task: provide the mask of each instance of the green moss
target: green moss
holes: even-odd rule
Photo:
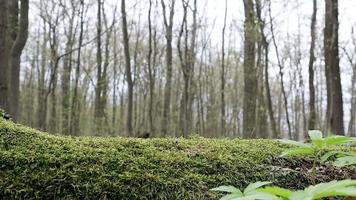
[[[220,185],[233,185],[239,187],[244,187],[251,182],[266,180],[273,181],[277,184],[286,184],[291,188],[299,188],[308,184],[308,176],[298,170],[277,168],[270,159],[277,156],[283,151],[283,146],[273,140],[207,139],[196,137],[190,139],[174,138],[148,139],[141,139],[114,137],[76,137],[52,135],[7,121],[0,120],[0,198],[9,199],[99,199],[103,198],[112,199],[215,199],[217,194],[209,191],[209,189]]]

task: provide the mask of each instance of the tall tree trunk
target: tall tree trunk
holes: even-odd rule
[[[62,96],[62,127],[61,132],[65,134],[69,134],[70,132],[70,94],[71,82],[70,82],[72,67],[72,62],[73,54],[69,53],[64,59],[62,77],[61,75]],[[72,12],[70,18],[70,22],[67,34],[66,51],[67,52],[71,51],[73,47],[73,42],[75,37],[73,31],[73,26],[76,8],[72,7]]]
[[[46,48],[48,41],[47,33],[48,31],[46,28],[46,22],[43,18],[43,30],[44,34],[43,35],[43,39],[41,47],[41,62],[38,67],[38,98],[37,119],[37,127],[42,130],[46,129],[47,109],[47,105],[46,90],[45,81],[46,59],[47,61],[46,54]]]
[[[162,10],[163,8],[164,22],[165,27],[166,49],[166,81],[164,91],[164,95],[163,116],[161,126],[161,131],[163,135],[167,135],[170,127],[170,113],[171,101],[172,73],[172,64],[173,60],[172,55],[172,50],[173,24],[174,10],[175,0],[171,0],[171,4],[169,10],[169,19],[167,19],[166,12],[166,6],[164,2],[164,0],[161,0]]]
[[[80,6],[80,25],[78,43],[77,64],[76,62],[75,74],[74,85],[73,94],[71,102],[71,114],[70,119],[71,117],[70,126],[70,134],[73,135],[79,135],[80,133],[79,125],[80,121],[80,103],[78,91],[79,82],[80,76],[81,56],[81,51],[83,39],[84,25],[84,1],[81,1]]]
[[[314,50],[315,52],[316,32],[316,25],[317,5],[317,0],[313,0],[313,12],[311,22],[311,41],[309,54],[309,111],[308,130],[312,130],[316,128],[316,118],[315,101],[315,97],[314,76],[314,69],[315,55]],[[307,138],[307,135],[304,135],[304,138]]]
[[[103,124],[103,112],[101,104],[102,94],[103,89],[102,66],[102,50],[101,52],[102,44],[101,36],[102,34],[102,18],[101,20],[102,14],[102,0],[98,0],[97,3],[97,46],[96,57],[97,67],[96,65],[97,72],[95,92],[95,101],[94,116],[95,132],[96,130],[97,134],[101,134],[103,131],[102,132]]]
[[[256,136],[255,124],[256,116],[256,101],[257,81],[255,61],[255,21],[255,16],[253,0],[244,0],[244,10],[245,14],[244,31],[244,65],[243,63],[244,71],[244,87],[243,110],[243,133],[244,137],[253,138]]]
[[[28,35],[28,27],[29,19],[28,21],[29,4],[28,0],[21,0],[20,15],[18,27],[19,28],[15,28],[18,29],[15,40],[12,47],[11,52],[10,64],[11,68],[11,83],[10,81],[11,89],[11,112],[13,119],[18,120],[19,104],[19,93],[20,71],[20,59],[22,52],[23,49],[26,43]]]
[[[352,56],[347,52],[345,48],[343,48],[350,65],[352,66],[351,93],[351,97],[350,101],[351,105],[350,112],[350,120],[348,126],[348,135],[354,137],[356,136],[356,60],[353,60],[353,56]],[[354,49],[352,50],[356,50],[356,38],[353,37],[352,40]],[[352,32],[353,34],[353,30],[352,28]]]
[[[326,72],[328,105],[327,106],[327,119],[328,129],[331,133],[335,134],[344,135],[343,112],[343,108],[342,89],[340,77],[339,57],[338,42],[338,0],[325,0],[325,18],[324,41],[324,52]]]
[[[197,0],[194,0],[193,5],[193,21],[191,35],[190,47],[188,57],[188,71],[189,73],[188,86],[189,84],[187,101],[186,124],[186,131],[185,129],[186,134],[187,134],[191,133],[194,121],[193,116],[193,102],[196,88],[194,82],[194,73],[196,58],[196,42],[198,25],[197,24]]]
[[[277,128],[276,122],[273,109],[272,100],[270,89],[269,80],[269,44],[267,40],[266,36],[264,32],[265,25],[265,21],[263,19],[262,21],[261,10],[262,8],[260,0],[256,0],[256,13],[258,18],[261,37],[262,43],[264,50],[264,82],[266,93],[266,101],[271,130],[272,132],[271,137],[274,138],[279,138],[280,136],[279,132]]]
[[[148,66],[149,86],[149,101],[148,116],[149,130],[152,135],[156,130],[155,131],[154,118],[154,103],[155,97],[154,99],[155,93],[154,91],[155,87],[155,81],[156,71],[155,69],[157,53],[158,51],[157,46],[156,29],[152,35],[152,24],[151,20],[152,6],[152,0],[150,0],[149,3],[148,23],[149,33],[149,46],[147,58],[148,62]],[[152,57],[152,53],[154,53],[153,58]],[[152,45],[152,41],[153,43],[153,48]]]
[[[276,39],[274,33],[273,23],[271,9],[271,3],[269,0],[269,13],[270,21],[271,27],[270,25],[272,36],[272,40],[275,48],[277,59],[278,64],[279,68],[280,81],[281,87],[281,91],[283,96],[285,113],[286,113],[286,119],[288,130],[288,137],[291,138],[292,138],[291,128],[290,121],[289,113],[288,108],[288,101],[285,89],[283,77],[284,77],[283,66],[280,60],[278,48],[276,41]]]
[[[225,34],[227,15],[227,0],[225,2],[224,22],[224,23],[222,31],[222,44],[221,51],[222,49],[221,68],[221,72],[220,76],[221,86],[220,85],[221,93],[220,112],[220,134],[223,136],[225,136],[225,122],[226,118],[225,109],[225,68]]]
[[[6,49],[7,45],[7,29],[8,25],[7,20],[7,4],[8,0],[0,0],[0,109],[4,109],[5,111],[9,112],[9,102],[8,95],[9,85],[9,81],[8,79],[9,75],[8,58]]]
[[[352,65],[353,67],[353,71],[351,87],[351,103],[350,116],[350,120],[349,124],[348,131],[349,136],[355,137],[356,135],[356,62]],[[355,46],[356,49],[356,40],[354,44]]]
[[[131,136],[133,135],[132,119],[133,105],[133,83],[131,71],[130,55],[129,50],[129,39],[128,35],[127,24],[125,6],[125,0],[122,0],[121,3],[122,26],[123,38],[125,61],[126,77],[128,88],[128,103],[127,110],[126,127],[127,131],[126,129],[128,135]]]

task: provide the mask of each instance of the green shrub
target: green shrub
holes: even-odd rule
[[[223,185],[233,185],[239,188],[245,188],[250,182],[263,181],[271,181],[276,185],[296,189],[303,188],[310,184],[309,173],[298,168],[282,166],[282,162],[293,163],[297,160],[278,160],[278,156],[284,149],[285,145],[271,140],[207,139],[196,137],[189,139],[162,138],[158,139],[143,139],[112,137],[76,137],[52,135],[0,119],[0,199],[123,199],[216,199],[219,195],[208,189]],[[353,174],[346,167],[345,170],[325,171],[324,179],[343,179],[350,178]]]

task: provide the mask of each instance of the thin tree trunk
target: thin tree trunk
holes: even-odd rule
[[[314,76],[314,69],[315,55],[314,50],[315,52],[316,32],[316,25],[317,5],[317,0],[313,0],[313,12],[311,22],[311,42],[309,54],[309,105],[309,111],[308,130],[312,130],[316,128],[316,118],[315,101],[315,97]],[[309,136],[305,135],[304,135],[304,139],[305,139]]]
[[[97,3],[98,8],[97,9],[97,42],[96,61],[97,67],[96,65],[97,73],[97,78],[95,90],[95,100],[94,117],[94,121],[96,134],[100,134],[102,133],[103,123],[103,113],[101,103],[103,87],[102,68],[102,50],[101,52],[102,44],[101,36],[102,34],[102,19],[101,21],[102,13],[102,0],[98,0]]]
[[[163,8],[164,22],[165,27],[166,49],[166,82],[164,90],[164,95],[163,116],[161,126],[161,131],[163,136],[167,135],[170,127],[170,113],[171,101],[172,79],[172,64],[173,60],[172,53],[173,21],[174,13],[174,8],[175,0],[171,0],[171,3],[169,13],[169,19],[167,19],[166,12],[166,6],[164,2],[164,0],[161,0],[162,10]]]
[[[220,134],[223,136],[225,136],[225,122],[226,118],[225,109],[225,68],[225,34],[227,15],[227,3],[228,1],[226,0],[225,3],[224,19],[224,23],[222,31],[222,44],[221,51],[222,49],[221,68],[220,80],[221,82],[221,98],[220,107],[221,111],[220,116]]]
[[[61,132],[65,134],[69,134],[70,132],[70,94],[71,82],[70,82],[72,67],[72,60],[73,54],[69,53],[69,55],[65,56],[63,66],[63,71],[61,79],[62,93],[62,128]],[[73,26],[75,15],[75,11],[76,11],[73,6],[70,21],[68,33],[67,32],[66,52],[68,52],[73,48],[74,39]]]
[[[286,119],[288,130],[288,134],[289,138],[292,138],[291,128],[290,121],[289,113],[288,108],[288,102],[284,84],[283,76],[284,74],[283,69],[283,65],[282,65],[280,60],[279,53],[274,32],[272,17],[271,8],[271,2],[269,2],[269,14],[271,26],[272,40],[275,48],[277,59],[278,64],[279,68],[280,79],[282,95],[283,95],[284,105],[286,115]]]
[[[244,137],[252,138],[256,137],[255,123],[256,117],[256,101],[257,81],[255,61],[255,42],[256,40],[254,35],[255,25],[255,21],[254,23],[255,18],[254,5],[252,0],[244,0],[245,21],[244,24],[244,65],[243,63],[244,69],[244,87],[243,110],[243,133]]]
[[[78,43],[77,63],[76,65],[75,74],[74,89],[72,99],[71,118],[70,131],[71,135],[79,135],[80,133],[79,123],[80,121],[80,106],[78,90],[80,76],[81,56],[81,51],[83,39],[84,25],[84,1],[81,1],[80,16],[80,25]]]
[[[133,84],[131,72],[130,54],[129,51],[129,40],[127,28],[126,14],[125,7],[125,0],[122,0],[121,3],[122,26],[124,48],[125,60],[126,78],[128,86],[128,103],[127,110],[126,127],[127,131],[126,129],[128,135],[131,136],[133,135],[132,119],[133,105]]]

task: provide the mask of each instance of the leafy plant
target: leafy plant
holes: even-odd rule
[[[336,181],[337,180],[326,183],[321,183],[316,185],[310,186],[303,190],[299,190],[295,191],[274,186],[261,187],[271,183],[269,182],[258,182],[249,184],[243,192],[240,190],[232,186],[221,186],[217,188],[211,190],[216,191],[226,192],[230,193],[224,196],[219,200],[276,200],[315,200],[324,198],[328,197],[343,196],[352,197],[356,197],[356,180],[348,180]]]
[[[274,194],[261,191],[257,190],[264,186],[269,184],[272,182],[256,182],[250,184],[242,191],[232,186],[221,186],[216,188],[210,189],[213,191],[217,191],[231,193],[222,197],[220,200],[257,200],[261,199],[268,200],[276,200],[280,199]]]
[[[332,153],[328,152],[333,147],[350,142],[356,141],[356,138],[336,135],[330,136],[324,138],[321,131],[317,130],[312,130],[308,132],[308,134],[311,140],[311,143],[304,143],[296,141],[283,139],[278,141],[282,143],[297,146],[290,149],[285,150],[281,155],[282,156],[308,155],[313,156],[314,160],[313,159],[312,174],[312,182],[315,183],[316,171],[316,161],[319,159],[324,158],[321,160],[325,161],[332,156],[336,154],[336,152]],[[354,163],[356,159],[349,155],[346,157],[340,158],[334,163],[338,166],[342,166]]]
[[[287,200],[301,200],[299,199],[307,200],[311,200],[320,199],[328,197],[343,196],[352,197],[356,197],[356,180],[349,180],[335,181],[337,180],[326,183],[321,183],[316,185],[310,186],[303,190],[293,191],[286,189],[278,187],[268,187],[259,189],[260,192],[268,193],[276,196],[282,199]]]
[[[336,158],[334,162],[333,163],[335,166],[342,167],[350,165],[355,165],[356,163],[356,153],[352,152],[333,151],[332,151],[326,153],[321,157],[321,161],[325,162],[326,161],[330,159],[331,157],[335,157]]]
[[[283,152],[281,156],[305,155],[319,155],[324,152],[330,149],[330,148],[338,145],[356,141],[356,138],[344,136],[335,135],[327,137],[324,138],[321,131],[317,130],[312,130],[308,132],[308,134],[311,140],[311,143],[304,143],[291,140],[281,139],[283,140],[277,140],[285,144],[293,145],[298,147],[289,149]]]

